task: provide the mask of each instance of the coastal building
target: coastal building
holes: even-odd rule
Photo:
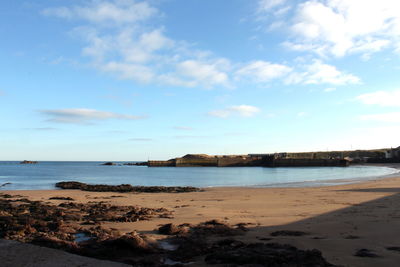
[[[389,159],[394,158],[400,158],[400,146],[396,148],[392,148],[389,150],[385,151],[385,158]]]

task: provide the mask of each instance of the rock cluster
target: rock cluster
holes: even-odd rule
[[[292,246],[275,243],[254,243],[246,244],[236,240],[229,239],[227,240],[223,240],[215,244],[212,248],[213,252],[207,255],[205,259],[206,263],[211,264],[226,264],[245,265],[258,266],[279,267],[283,266],[304,267],[324,267],[333,266],[322,257],[321,252],[315,249],[313,250],[300,250]]]
[[[60,249],[80,255],[123,262],[135,265],[153,262],[150,266],[156,266],[161,262],[160,255],[150,256],[155,253],[160,253],[157,244],[152,240],[135,232],[122,234],[115,230],[101,227],[102,222],[133,222],[143,220],[148,220],[154,217],[170,216],[171,212],[163,208],[156,209],[133,206],[118,206],[102,203],[90,203],[86,204],[67,202],[62,203],[57,206],[8,195],[0,194],[0,238],[25,242],[52,248]],[[77,235],[84,235],[83,241],[78,240]]]
[[[128,184],[114,185],[106,185],[102,184],[92,185],[74,181],[68,181],[66,182],[58,182],[55,186],[59,188],[66,189],[77,189],[85,191],[106,192],[130,192],[153,193],[172,193],[193,192],[197,192],[201,189],[194,187],[176,187],[154,186],[133,186]]]
[[[280,266],[297,267],[324,267],[333,266],[323,258],[320,251],[316,250],[300,250],[292,246],[273,243],[245,243],[231,237],[244,234],[247,229],[243,223],[233,226],[217,220],[213,220],[196,225],[184,224],[179,225],[169,224],[162,225],[158,230],[160,234],[173,235],[169,242],[176,245],[176,249],[170,252],[168,257],[174,261],[183,263],[192,261],[199,256],[203,256],[206,264],[223,264],[223,266],[236,266],[240,265],[253,266],[267,266],[276,267]],[[226,239],[217,240],[222,237]]]
[[[22,164],[36,164],[39,162],[37,161],[31,161],[25,160],[19,163]]]
[[[39,237],[47,236],[51,238],[58,238],[64,241],[70,241],[74,239],[74,234],[80,231],[86,231],[81,225],[99,225],[103,222],[133,222],[143,220],[148,220],[157,216],[162,216],[171,215],[171,212],[163,208],[156,209],[133,206],[118,206],[102,203],[93,203],[87,204],[67,202],[62,203],[57,206],[43,203],[39,201],[31,201],[27,199],[20,199],[0,198],[0,238],[18,240],[24,242],[30,242]],[[97,230],[89,233],[95,237],[103,234],[106,230],[97,227]]]

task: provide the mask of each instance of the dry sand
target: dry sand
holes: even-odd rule
[[[153,208],[164,207],[174,211],[174,219],[156,218],[150,221],[144,221],[129,223],[108,223],[104,225],[116,228],[123,232],[131,232],[132,230],[157,236],[155,230],[160,224],[173,223],[197,223],[212,219],[220,219],[231,224],[242,223],[249,223],[250,231],[245,235],[236,238],[244,241],[253,242],[264,242],[260,239],[272,238],[268,242],[274,242],[291,244],[301,249],[318,249],[329,262],[343,266],[400,266],[400,251],[388,250],[387,247],[400,247],[400,176],[354,184],[325,187],[293,188],[209,188],[202,192],[171,194],[165,193],[117,193],[87,192],[75,190],[8,191],[3,193],[23,195],[32,200],[48,201],[57,204],[65,201],[57,200],[49,200],[50,197],[59,196],[71,197],[78,202],[103,201],[118,205],[136,205]],[[279,230],[294,230],[310,233],[304,236],[286,236],[271,237],[270,233]],[[363,248],[371,250],[381,257],[378,258],[366,258],[353,256],[356,251]]]

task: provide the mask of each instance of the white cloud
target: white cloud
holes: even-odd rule
[[[207,112],[209,113],[207,114],[214,117],[225,118],[232,116],[248,117],[252,117],[261,111],[258,107],[257,107],[249,105],[239,105],[237,106],[231,106],[224,109]]]
[[[356,97],[356,101],[357,100],[364,104],[371,105],[376,105],[390,107],[400,107],[400,89],[392,91],[378,91],[370,93],[363,94]]]
[[[43,14],[66,19],[82,20],[87,23],[75,28],[72,32],[87,43],[82,50],[83,55],[91,58],[93,67],[101,71],[113,74],[122,79],[130,79],[143,83],[154,83],[192,87],[199,86],[209,88],[216,86],[223,86],[230,87],[229,78],[227,71],[230,67],[229,60],[214,56],[209,51],[194,50],[192,46],[183,41],[176,41],[166,36],[162,26],[154,26],[154,20],[161,13],[147,1],[119,0],[106,1],[100,0],[93,0],[79,6],[44,9]]]
[[[141,65],[128,63],[111,62],[107,62],[107,63],[97,65],[99,66],[97,67],[103,71],[115,73],[120,77],[124,79],[130,79],[145,83],[152,81],[155,75],[149,67]]]
[[[54,16],[67,19],[80,19],[88,21],[92,23],[109,25],[109,23],[118,24],[130,23],[145,20],[153,16],[158,13],[158,10],[152,7],[146,2],[140,2],[132,0],[97,1],[93,0],[86,6],[63,7],[49,8],[43,10],[42,14],[49,16]]]
[[[136,120],[145,118],[145,116],[128,115],[111,112],[101,111],[92,109],[80,108],[73,109],[62,109],[42,110],[38,111],[45,115],[50,117],[47,121],[61,123],[86,124],[98,120],[118,119],[127,120]]]
[[[361,121],[362,120],[373,121],[385,122],[392,123],[400,123],[400,112],[389,112],[391,113],[372,114],[368,115],[364,115],[360,116]]]
[[[187,77],[192,80],[197,84],[202,84],[203,86],[210,87],[214,85],[228,85],[228,75],[224,72],[223,72],[219,66],[220,62],[215,62],[210,64],[196,60],[187,60],[177,64],[177,69],[178,73],[185,78]]]
[[[372,54],[391,47],[398,50],[400,46],[400,8],[400,2],[397,0],[383,0],[379,1],[367,0],[311,0],[299,3],[295,8],[294,18],[286,23],[286,27],[291,31],[293,35],[290,41],[285,42],[286,46],[295,50],[306,50],[322,55],[332,55],[337,57],[341,57],[353,53],[361,53],[366,60]],[[273,15],[274,11],[267,7],[274,6],[274,1],[267,1],[270,5],[267,4],[264,12]],[[266,1],[259,0],[260,6]],[[270,25],[278,21],[270,21]],[[279,18],[278,22],[283,21]]]
[[[247,64],[241,68],[235,73],[237,77],[247,77],[258,82],[267,82],[280,77],[286,75],[292,71],[292,68],[285,65],[280,64],[276,64],[264,61],[258,60],[260,61],[254,61]]]
[[[163,25],[155,26],[154,22],[161,13],[147,1],[119,0],[90,0],[78,6],[44,9],[43,14],[71,20],[80,20],[84,23],[73,30],[73,34],[87,43],[82,49],[82,54],[90,59],[93,67],[100,71],[114,75],[119,78],[133,80],[137,82],[186,87],[199,87],[204,88],[225,87],[230,88],[234,87],[232,78],[238,80],[243,79],[255,83],[268,83],[275,79],[280,79],[286,84],[328,84],[341,85],[359,82],[359,78],[351,74],[344,73],[331,66],[316,60],[310,65],[289,67],[288,65],[259,60],[255,60],[247,63],[232,62],[228,59],[216,56],[208,51],[195,49],[194,45],[178,40],[174,40],[166,36]],[[284,5],[286,1],[280,0],[261,1],[259,6],[268,9],[288,9]],[[382,46],[384,44],[371,42],[371,46],[376,47]]]
[[[258,4],[258,8],[259,12],[263,12],[268,11],[274,8],[278,7],[282,5],[287,1],[285,0],[259,0]]]
[[[264,61],[254,61],[247,64],[239,69],[235,72],[235,78],[239,79],[242,78],[248,78],[258,83],[265,83],[275,79],[283,79],[286,84],[331,84],[336,85],[357,84],[361,82],[357,76],[338,70],[335,66],[324,63],[320,60],[315,59],[311,64],[305,65],[298,65],[293,68],[286,65],[273,63]]]
[[[290,74],[286,80],[286,84],[328,84],[339,85],[354,84],[358,84],[362,81],[357,76],[339,71],[335,66],[326,64],[319,60],[314,60],[312,64],[303,66],[305,72],[297,72]]]

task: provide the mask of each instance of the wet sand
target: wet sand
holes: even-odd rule
[[[185,223],[195,224],[216,218],[232,225],[239,223],[248,223],[249,230],[245,235],[234,238],[247,242],[274,242],[293,245],[300,249],[319,249],[327,261],[333,264],[344,266],[398,266],[400,259],[400,239],[397,232],[400,227],[400,177],[393,177],[354,184],[325,187],[293,188],[208,188],[202,192],[180,193],[124,193],[88,192],[76,190],[7,191],[1,193],[24,196],[31,200],[37,200],[59,204],[66,200],[48,200],[52,197],[71,197],[76,202],[87,203],[91,201],[101,201],[117,205],[137,205],[150,208],[166,208],[173,211],[173,218],[155,218],[149,221],[121,223],[107,222],[102,226],[115,228],[123,232],[131,232],[135,230],[141,233],[149,234],[158,239],[163,237],[155,231],[160,225],[170,223],[178,224]],[[271,233],[279,230],[303,231],[309,234],[299,236],[270,236]],[[368,249],[380,257],[358,257],[353,255],[360,249]]]

